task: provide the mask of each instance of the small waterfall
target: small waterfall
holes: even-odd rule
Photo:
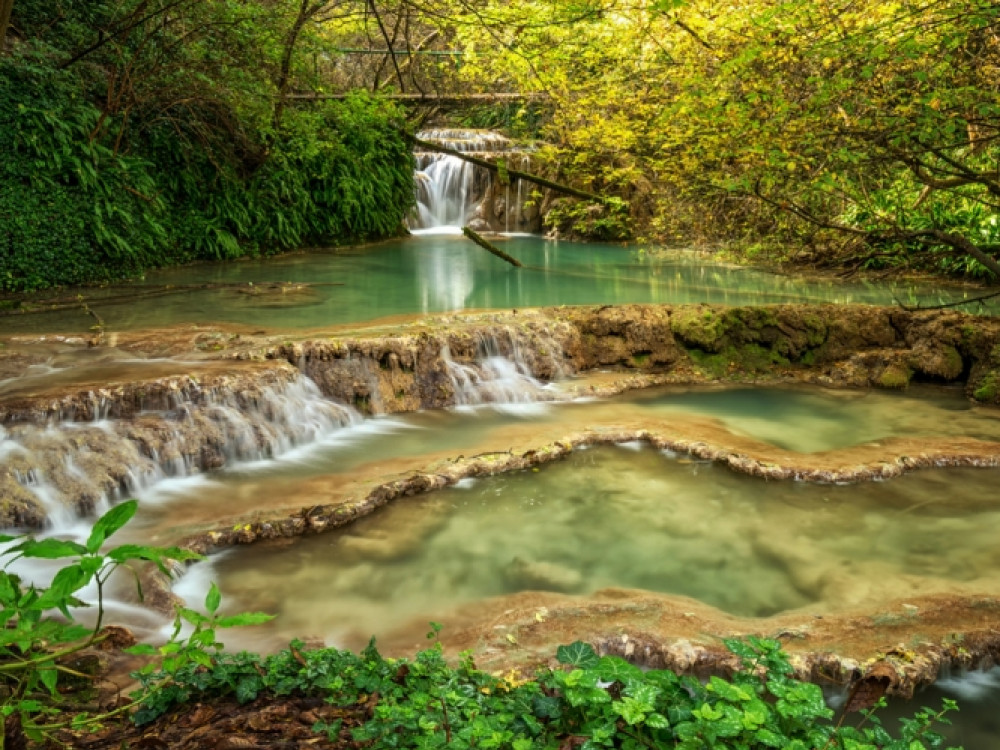
[[[446,343],[442,348],[441,357],[453,390],[455,406],[462,407],[489,404],[504,408],[560,399],[560,395],[550,386],[543,383],[535,377],[518,344],[518,338],[512,331],[501,329],[495,333],[477,335],[477,358],[474,364],[465,364],[454,360]]]
[[[429,151],[416,151],[415,156],[417,164],[415,179],[417,195],[417,205],[409,223],[410,230],[455,230],[467,224],[477,230],[512,231],[528,231],[537,230],[524,215],[522,204],[526,192],[518,179],[515,186],[507,185],[497,191],[498,184],[489,170],[474,165],[455,156]],[[420,132],[418,138],[489,159],[505,158],[512,168],[525,168],[528,158],[523,152],[513,151],[511,141],[502,135],[490,131],[441,129]],[[516,206],[510,202],[515,194],[518,200]]]
[[[293,449],[320,440],[336,430],[362,420],[357,411],[324,398],[315,383],[302,375],[288,383],[268,386],[248,402],[235,393],[221,391],[197,394],[197,398],[180,396],[173,409],[143,412],[129,419],[82,422],[55,421],[47,425],[16,425],[0,432],[0,495],[27,490],[45,513],[49,526],[62,527],[74,521],[78,514],[98,514],[122,499],[142,494],[167,479],[186,477],[235,463],[275,458]]]

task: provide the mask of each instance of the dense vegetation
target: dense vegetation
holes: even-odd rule
[[[0,144],[6,156],[0,175],[0,288],[22,289],[135,274],[153,264],[271,252],[305,243],[392,232],[412,199],[401,111],[367,97],[327,100],[325,94],[520,92],[533,98],[444,112],[452,121],[503,128],[513,135],[543,140],[535,167],[574,185],[623,200],[594,206],[563,200],[552,207],[548,223],[585,236],[678,241],[729,241],[748,249],[864,267],[908,265],[984,277],[1000,276],[1000,7],[988,0],[878,0],[860,5],[849,0],[738,0],[725,6],[703,0],[218,0],[59,0],[2,0],[0,32],[12,7],[6,54],[0,60]],[[410,127],[444,114],[437,107],[410,108]]]
[[[461,27],[471,51],[466,73],[489,81],[496,69],[505,70],[511,87],[547,93],[547,111],[539,132],[554,145],[542,153],[570,179],[630,199],[632,229],[651,238],[734,240],[766,250],[778,246],[868,267],[914,262],[940,271],[1000,276],[1000,37],[1000,6],[987,0],[879,0],[871,2],[792,0],[738,1],[724,5],[698,0],[608,1],[562,4],[564,23],[552,23],[535,0],[498,4],[508,33],[486,35],[472,23]],[[595,214],[578,212],[582,230]]]
[[[552,749],[563,747],[639,749],[643,748],[829,750],[921,750],[942,745],[930,726],[955,706],[950,702],[940,711],[925,709],[903,724],[900,738],[893,738],[872,714],[863,729],[835,723],[818,686],[796,680],[778,641],[756,638],[726,643],[743,665],[729,680],[713,676],[707,683],[666,670],[643,670],[614,655],[601,657],[581,641],[558,649],[559,669],[540,670],[532,679],[496,676],[478,670],[467,654],[456,667],[445,660],[435,624],[428,636],[436,642],[410,660],[385,659],[372,643],[360,655],[334,649],[305,650],[301,642],[271,657],[224,653],[217,630],[270,620],[264,613],[219,616],[220,593],[213,584],[201,611],[179,606],[173,636],[162,646],[135,645],[128,650],[150,659],[136,674],[141,686],[130,701],[102,713],[82,704],[74,712],[73,693],[87,693],[91,678],[73,657],[108,638],[101,621],[103,590],[115,571],[144,560],[167,572],[166,561],[198,557],[182,550],[126,545],[105,549],[105,544],[137,511],[136,501],[119,504],[96,521],[86,542],[4,538],[6,563],[0,573],[0,711],[5,721],[4,739],[21,748],[25,741],[77,737],[124,713],[141,725],[191,703],[231,696],[243,704],[265,696],[309,695],[321,698],[330,709],[312,728],[347,747]],[[8,566],[19,558],[65,561],[47,588],[24,584]],[[89,629],[73,621],[73,612],[89,587],[94,587],[99,617]]]
[[[221,259],[271,253],[307,244],[396,233],[412,201],[412,163],[399,111],[362,95],[287,109],[277,94],[283,70],[300,58],[295,41],[281,36],[292,22],[265,3],[130,0],[119,2],[18,0],[13,7],[10,50],[0,58],[0,279],[0,290],[27,290],[140,275],[145,268],[197,259]]]

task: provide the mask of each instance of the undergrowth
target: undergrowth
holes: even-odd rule
[[[531,679],[490,674],[477,669],[470,653],[463,654],[456,667],[446,661],[439,641],[410,660],[383,657],[372,643],[359,654],[336,649],[304,650],[301,641],[269,658],[247,653],[220,655],[209,669],[190,662],[180,671],[145,673],[143,686],[149,694],[134,717],[138,723],[148,723],[187,702],[231,695],[243,704],[262,696],[319,696],[351,718],[317,723],[313,728],[333,740],[371,748],[509,748],[513,750],[554,750],[579,746],[582,750],[659,748],[735,750],[778,748],[785,750],[918,750],[943,747],[943,740],[931,728],[957,706],[948,700],[940,711],[926,708],[904,721],[896,738],[882,726],[874,709],[864,712],[864,724],[859,728],[832,723],[833,711],[826,706],[820,687],[792,678],[792,669],[777,640],[753,638],[726,640],[726,646],[741,659],[743,668],[729,680],[713,676],[707,683],[666,670],[643,670],[616,656],[600,656],[582,641],[557,649],[558,669],[543,669]]]

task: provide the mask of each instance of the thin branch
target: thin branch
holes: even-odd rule
[[[922,305],[910,306],[903,304],[900,300],[895,300],[898,306],[904,310],[909,311],[937,310],[942,309],[948,309],[981,302],[998,297],[1000,297],[1000,291],[980,296],[971,299],[936,305],[924,306]]]

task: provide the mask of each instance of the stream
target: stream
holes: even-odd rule
[[[465,478],[444,489],[401,499],[342,529],[315,536],[230,548],[188,569],[173,591],[195,606],[213,580],[219,582],[226,611],[265,610],[278,615],[269,625],[226,634],[227,647],[275,650],[297,636],[321,639],[332,645],[359,649],[374,635],[392,653],[406,653],[423,644],[428,620],[460,622],[503,610],[518,597],[590,597],[626,589],[739,617],[794,616],[810,620],[861,607],[876,626],[908,625],[918,608],[887,608],[886,602],[939,594],[1000,596],[998,468],[929,468],[892,479],[843,485],[757,479],[637,441],[576,449],[560,461],[509,474]],[[0,465],[48,511],[48,534],[85,538],[88,522],[67,509],[67,498],[98,512],[130,495],[140,501],[139,514],[114,541],[166,545],[257,513],[276,517],[369,490],[374,477],[389,481],[461,456],[506,452],[553,443],[574,432],[652,429],[760,455],[836,456],[858,464],[904,440],[1000,442],[1000,410],[972,405],[959,388],[920,384],[900,393],[790,387],[660,387],[600,400],[579,399],[562,386],[537,382],[516,357],[494,355],[472,366],[446,363],[457,407],[364,418],[350,405],[333,403],[306,377],[262,386],[243,400],[207,397],[165,407],[143,409],[135,420],[110,418],[96,407],[93,420],[74,422],[74,414],[0,428]],[[974,290],[908,282],[878,283],[804,279],[714,263],[693,252],[559,241],[509,234],[496,239],[527,268],[513,269],[440,224],[483,217],[474,175],[427,158],[420,168],[454,181],[464,203],[420,207],[417,234],[369,246],[319,250],[267,259],[159,270],[134,283],[85,292],[107,332],[217,325],[236,331],[298,333],[378,322],[387,326],[425,314],[583,304],[666,303],[766,304],[770,303],[939,304],[975,296]],[[188,364],[173,360],[136,360],[112,347],[76,347],[0,383],[0,403],[46,387],[54,391],[128,372],[143,376],[178,373]],[[74,309],[2,317],[3,334],[36,336],[37,347],[89,332],[95,318]],[[114,595],[108,609],[142,637],[156,639],[168,623],[126,596]],[[967,750],[989,749],[995,720],[987,709],[957,735]],[[997,677],[975,673],[964,682],[941,682],[941,690],[977,686],[969,705],[996,703]],[[184,451],[191,424],[212,437],[195,462]],[[521,227],[527,214],[517,186],[518,209],[503,221]],[[444,201],[425,177],[421,199]],[[179,292],[143,297],[153,288]],[[44,576],[44,565],[25,574]]]
[[[290,254],[266,260],[247,260],[150,271],[141,283],[86,291],[89,307],[100,315],[109,331],[130,330],[185,324],[227,324],[245,331],[299,330],[362,323],[397,316],[479,309],[503,309],[557,305],[645,303],[711,303],[737,305],[801,302],[851,304],[941,304],[977,296],[976,289],[947,288],[912,282],[875,283],[795,278],[753,269],[708,262],[701,255],[685,250],[667,251],[516,236],[500,241],[504,250],[520,259],[528,268],[515,269],[483,251],[459,234],[422,234],[369,246]],[[87,332],[95,321],[80,308],[3,317],[0,321],[6,333]],[[164,296],[104,301],[100,300],[153,287],[181,287],[209,283],[239,286],[177,292]]]

